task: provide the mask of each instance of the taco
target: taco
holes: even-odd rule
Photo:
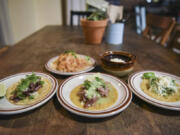
[[[10,102],[17,105],[30,105],[35,103],[39,101],[45,97],[50,91],[52,87],[52,86],[51,82],[47,79],[43,77],[37,76],[37,75],[33,73],[30,75],[26,75],[26,77],[22,79],[18,82],[15,83],[8,88],[6,93],[6,97],[9,101]]]

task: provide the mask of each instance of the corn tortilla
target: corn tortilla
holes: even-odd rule
[[[44,81],[43,87],[38,90],[37,93],[38,94],[35,94],[33,99],[29,99],[27,96],[25,99],[21,100],[17,101],[19,102],[15,102],[9,98],[12,96],[13,96],[13,90],[14,92],[17,86],[20,82],[20,81],[15,83],[8,88],[6,93],[6,97],[10,103],[11,102],[12,104],[21,105],[31,105],[41,100],[42,99],[51,91],[52,85],[50,81],[48,79],[41,77],[41,80]]]
[[[118,98],[118,94],[116,89],[111,85],[111,88],[107,97],[102,97],[98,100],[97,101],[93,106],[86,108],[89,110],[103,110],[111,106],[115,103]],[[70,98],[73,103],[77,106],[81,108],[84,108],[83,104],[81,103],[80,98],[77,93],[81,90],[81,88],[83,85],[82,84],[78,86],[73,89],[70,94]]]
[[[173,95],[165,96],[161,96],[151,91],[150,91],[148,87],[149,87],[149,83],[148,79],[143,79],[141,83],[141,89],[148,95],[158,100],[168,102],[175,102],[180,101],[180,87],[178,91],[178,92],[171,94]],[[178,86],[180,86],[180,85],[176,84]]]

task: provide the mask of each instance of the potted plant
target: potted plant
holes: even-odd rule
[[[105,12],[101,11],[97,11],[93,13],[88,17],[86,18],[88,19],[83,19],[81,20],[81,24],[85,38],[86,43],[91,44],[100,44],[102,41],[103,36],[105,31],[105,29],[107,25],[107,17]]]

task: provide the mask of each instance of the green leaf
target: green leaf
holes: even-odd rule
[[[148,72],[143,74],[143,79],[145,79],[156,78],[154,73],[152,72]]]
[[[4,97],[6,93],[6,88],[4,84],[0,84],[0,97]]]
[[[31,95],[30,94],[29,99],[34,99],[34,97],[35,96]]]
[[[90,59],[90,58],[91,57],[87,56],[85,57],[88,62]]]
[[[103,80],[99,78],[100,77],[95,77],[96,81],[101,82]]]
[[[27,96],[23,94],[23,90],[24,91],[28,88],[31,83],[35,83],[41,79],[41,77],[36,75],[37,74],[33,73],[30,75],[26,75],[26,78],[21,79],[21,81],[17,86],[13,94],[16,94],[17,97],[21,99],[23,99]],[[42,81],[39,82],[43,85],[45,83]]]
[[[91,87],[91,82],[87,80],[85,80],[84,82],[84,86],[87,90],[88,89]]]
[[[44,81],[40,81],[40,83],[42,86],[45,82]]]
[[[102,20],[106,19],[107,17],[105,12],[101,11],[97,10],[99,11],[93,12],[88,18],[87,16],[87,20],[95,21]]]
[[[65,54],[70,53],[72,54],[70,55],[72,55],[76,58],[77,58],[77,54],[73,51],[70,51],[68,50],[64,52]]]
[[[20,91],[17,92],[17,97],[21,99],[25,99],[25,95]]]

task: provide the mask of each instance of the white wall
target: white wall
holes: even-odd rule
[[[13,44],[18,42],[24,38],[28,36],[38,30],[47,25],[61,25],[62,23],[61,4],[61,0],[8,0],[8,5],[10,22],[12,30],[13,40]]]
[[[62,24],[61,17],[62,19],[61,8],[61,0],[33,0],[35,1],[36,21],[36,26],[38,29],[50,24],[53,25],[55,25]]]
[[[36,30],[35,17],[35,13],[34,4],[33,0],[8,0],[9,11],[10,21],[12,28],[14,43],[18,42],[19,41],[27,36],[31,34]]]
[[[12,40],[13,42],[12,30],[10,22],[9,13],[8,6],[8,2],[5,0],[0,0],[0,47],[6,45],[8,45],[13,44]]]

